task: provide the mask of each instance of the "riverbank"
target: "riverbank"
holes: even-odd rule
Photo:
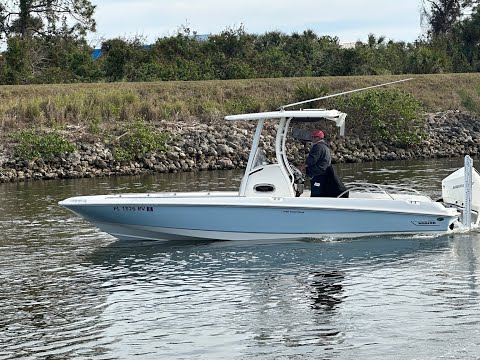
[[[186,171],[200,171],[244,168],[248,160],[250,145],[253,134],[252,124],[226,123],[222,124],[198,124],[176,130],[176,135],[167,145],[166,152],[152,153],[137,158],[133,161],[122,162],[115,160],[111,146],[105,143],[80,141],[76,142],[76,150],[71,153],[33,160],[13,159],[9,154],[9,148],[0,148],[0,182],[5,182],[67,178],[115,176]],[[480,153],[480,120],[474,115],[468,112],[448,111],[429,114],[425,129],[426,135],[422,143],[409,147],[399,147],[394,144],[375,142],[363,136],[352,135],[342,138],[329,133],[334,163],[365,162],[383,160],[403,160],[425,158],[456,157],[467,154],[474,156]],[[298,141],[290,140],[287,146],[289,159],[293,165],[303,164],[308,148]],[[263,140],[268,157],[272,159],[274,152],[274,132],[270,132]]]

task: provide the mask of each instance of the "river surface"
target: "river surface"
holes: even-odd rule
[[[74,195],[151,191],[236,190],[243,174],[237,170],[148,176],[0,184],[0,359],[366,359],[480,359],[480,232],[434,237],[376,237],[351,240],[323,240],[279,243],[225,242],[178,243],[146,242],[135,243],[119,242],[57,205],[58,201]],[[341,164],[337,169],[344,181],[361,180],[407,186],[422,190],[434,198],[440,197],[441,179],[464,164],[462,159]]]

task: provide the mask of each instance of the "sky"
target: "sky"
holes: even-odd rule
[[[159,37],[175,35],[180,26],[185,25],[198,34],[217,34],[228,28],[237,28],[242,24],[247,33],[261,34],[271,31],[279,31],[289,34],[310,29],[319,35],[337,36],[342,44],[360,40],[365,42],[371,32],[377,36],[384,36],[389,40],[412,42],[418,38],[422,31],[420,25],[420,12],[421,0],[298,0],[292,1],[268,0],[97,0],[90,0],[96,7],[95,17],[97,24],[97,32],[88,37],[93,46],[99,45],[102,39],[120,37],[129,39],[139,35],[144,37],[146,43],[152,43]]]

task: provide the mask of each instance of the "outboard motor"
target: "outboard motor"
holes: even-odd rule
[[[469,170],[467,167],[467,174],[471,171],[471,182],[465,180],[466,167],[463,167],[457,170],[442,180],[442,202],[446,205],[455,207],[463,210],[468,209],[471,215],[471,222],[478,225],[480,219],[479,215],[480,211],[480,175],[476,169],[471,166],[471,162],[466,162],[469,166]],[[465,189],[466,183],[468,187],[471,183],[471,189]],[[468,219],[468,215],[463,214],[463,217]],[[470,199],[467,199],[465,194],[470,197]],[[465,223],[465,218],[461,221]],[[465,160],[471,160],[469,157]]]

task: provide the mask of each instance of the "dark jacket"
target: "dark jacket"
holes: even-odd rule
[[[341,194],[344,194],[340,197],[345,198],[349,198],[349,193],[346,187],[337,175],[332,165],[330,165],[326,171],[326,180],[325,184],[323,191],[323,196],[330,197],[337,197]]]
[[[306,174],[311,178],[318,175],[325,175],[327,169],[331,164],[331,157],[330,150],[327,143],[323,140],[313,144],[306,161]]]

